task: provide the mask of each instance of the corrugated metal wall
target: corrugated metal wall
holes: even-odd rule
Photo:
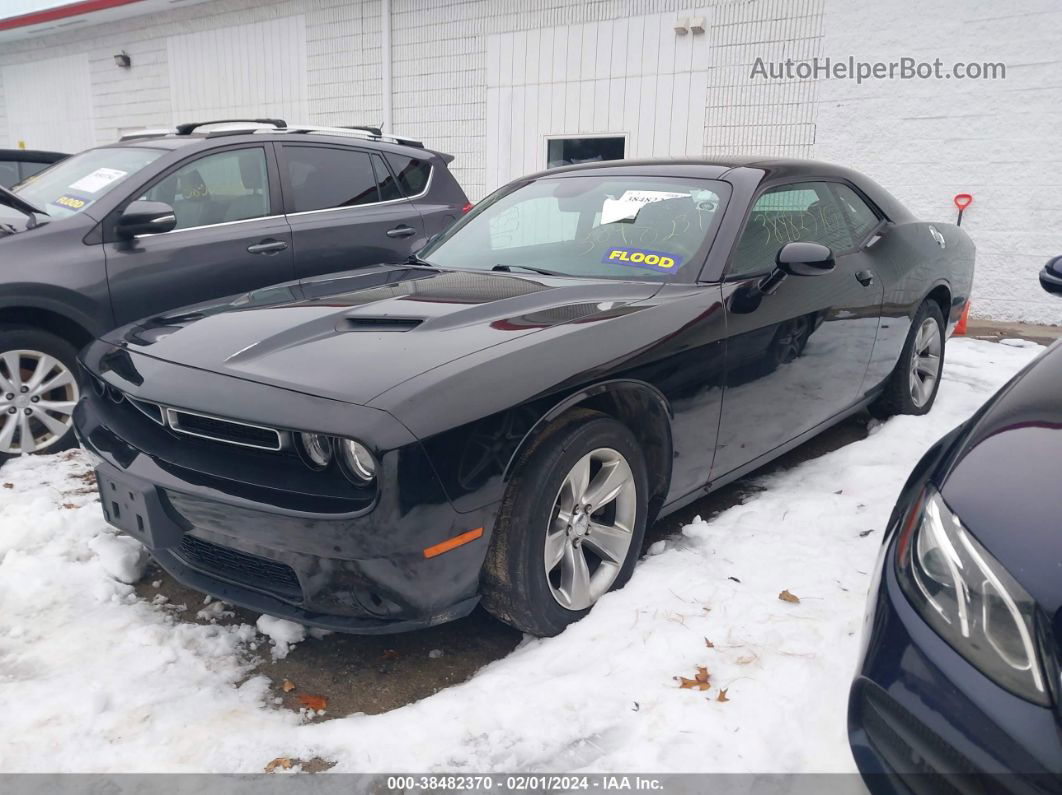
[[[68,55],[28,63],[3,66],[0,73],[5,89],[4,101],[7,111],[7,135],[12,144],[22,141],[31,142],[35,148],[59,151],[76,151],[94,144],[92,91],[87,58],[83,55]]]

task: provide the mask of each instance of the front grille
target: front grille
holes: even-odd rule
[[[280,433],[275,429],[238,422],[176,409],[166,409],[170,428],[176,432],[222,442],[265,450],[278,451],[282,446]]]
[[[917,718],[887,695],[870,686],[864,686],[860,688],[859,702],[863,728],[871,742],[892,770],[905,776],[905,784],[918,795],[959,795],[985,792],[985,777],[968,759],[926,726]]]
[[[182,538],[179,549],[179,555],[186,563],[206,573],[287,599],[301,599],[302,590],[294,570],[285,564],[248,554],[186,534]]]

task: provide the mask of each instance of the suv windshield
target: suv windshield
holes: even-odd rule
[[[141,148],[121,148],[116,147],[88,150],[64,160],[16,185],[12,191],[42,208],[53,218],[63,218],[84,210],[119,184],[129,175],[138,171],[162,155],[164,150]]]
[[[581,175],[543,178],[504,189],[481,204],[419,255],[429,264],[444,268],[498,270],[538,269],[578,277],[663,281],[672,279],[689,264],[685,277],[695,279],[716,229],[729,191],[725,183],[705,179]]]

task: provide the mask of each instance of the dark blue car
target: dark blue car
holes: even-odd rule
[[[869,601],[862,654],[849,699],[849,739],[855,759],[869,788],[875,793],[1062,792],[1062,491],[1058,477],[1062,467],[1062,340],[1017,375],[972,418],[939,441],[914,469],[892,514]],[[1040,281],[1050,292],[1062,292],[1062,257],[1045,267]]]

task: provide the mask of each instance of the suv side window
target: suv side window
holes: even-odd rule
[[[12,161],[0,161],[0,186],[11,188],[20,181],[19,167],[19,163]]]
[[[270,201],[265,153],[260,146],[226,151],[204,156],[182,166],[149,189],[140,199],[165,202],[173,206],[177,221],[176,230],[263,217],[270,215]]]
[[[424,192],[430,179],[431,165],[428,161],[391,153],[384,154],[397,176],[399,184],[405,196],[410,197],[418,195]]]
[[[376,177],[368,153],[352,149],[342,148],[293,145],[284,145],[284,151],[287,173],[293,196],[293,212],[304,212],[376,203],[380,201]]]
[[[832,184],[842,213],[849,225],[854,239],[854,243],[857,247],[862,244],[870,233],[879,223],[879,217],[856,192],[846,185],[840,184]]]
[[[829,185],[823,182],[808,182],[783,185],[766,191],[757,199],[733,254],[728,275],[739,277],[772,272],[778,251],[789,242],[815,242],[828,246],[836,253],[852,249],[854,245],[851,235]]]

